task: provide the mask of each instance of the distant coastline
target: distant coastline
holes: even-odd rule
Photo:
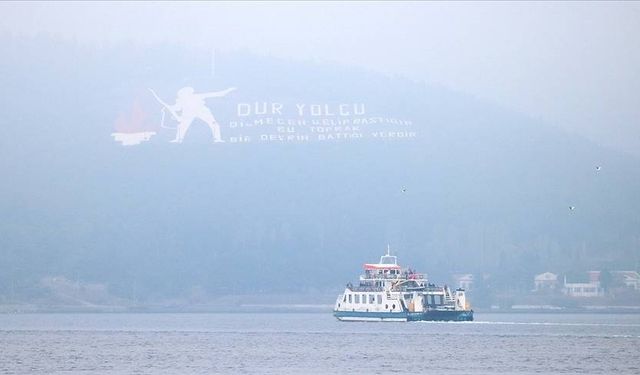
[[[61,313],[331,313],[333,305],[329,304],[309,304],[275,303],[273,304],[245,304],[233,305],[211,304],[178,305],[164,304],[132,305],[94,305],[90,306],[56,305],[45,306],[33,304],[0,304],[0,314]],[[483,314],[623,314],[640,314],[640,306],[592,306],[570,307],[544,306],[515,306],[508,308],[474,308],[475,313]]]

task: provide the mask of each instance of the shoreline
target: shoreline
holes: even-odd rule
[[[333,305],[319,304],[252,304],[228,306],[214,305],[196,305],[168,306],[164,305],[114,306],[73,306],[65,305],[43,306],[27,304],[14,304],[10,305],[0,305],[0,314],[146,314],[188,314],[243,313],[247,314],[256,313],[324,313],[331,314],[333,310]],[[532,307],[502,308],[473,308],[475,314],[555,314],[559,315],[566,314],[640,314],[640,306],[594,306],[570,307]]]

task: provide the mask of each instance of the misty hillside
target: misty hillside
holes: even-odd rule
[[[272,292],[340,289],[345,282],[356,279],[363,262],[375,262],[389,243],[404,264],[425,272],[435,281],[449,282],[452,273],[490,273],[505,286],[529,289],[532,275],[543,272],[576,272],[594,269],[637,269],[640,258],[640,160],[605,148],[545,123],[443,88],[328,63],[286,61],[241,53],[216,53],[214,75],[210,54],[166,44],[143,50],[134,45],[112,45],[94,49],[44,36],[31,39],[1,38],[0,95],[3,99],[0,147],[0,296],[11,293],[36,294],[43,280],[58,276],[106,286],[116,296],[129,297],[132,289],[149,298],[179,296],[197,286],[209,293]],[[370,114],[411,120],[416,138],[341,140],[303,143],[271,142],[211,144],[208,127],[195,123],[181,144],[171,144],[172,131],[159,127],[160,109],[146,89],[152,87],[170,102],[183,85],[207,92],[237,86],[237,92],[211,103],[224,135],[236,102],[276,101],[292,108],[295,103],[365,103]],[[149,141],[133,146],[121,146],[112,136],[119,116],[126,118],[137,104],[145,109],[144,129],[158,133]]]

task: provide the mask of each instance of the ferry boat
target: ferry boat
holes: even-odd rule
[[[336,301],[334,309],[334,316],[342,321],[473,321],[473,311],[466,300],[465,289],[459,288],[452,292],[448,286],[439,286],[429,283],[425,275],[410,269],[403,269],[398,265],[396,256],[390,255],[389,246],[385,255],[381,256],[379,263],[370,263],[364,264],[364,273],[360,277],[358,286],[347,284],[343,294],[339,295]]]

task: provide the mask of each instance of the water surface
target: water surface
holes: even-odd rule
[[[385,323],[339,322],[328,313],[234,314],[215,314],[0,314],[0,374],[163,374],[259,373],[263,374],[336,373],[381,374],[389,373],[510,374],[568,373],[583,374],[640,374],[640,315],[622,314],[477,314],[474,322],[443,323],[439,322]]]

